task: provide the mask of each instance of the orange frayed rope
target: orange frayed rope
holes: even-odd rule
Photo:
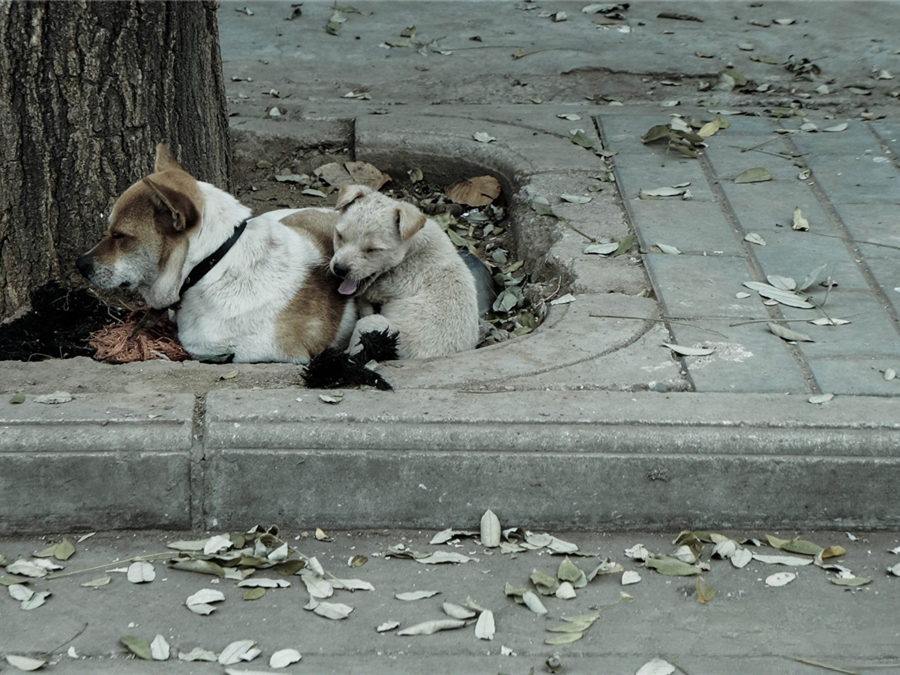
[[[131,336],[136,327],[145,314],[146,310],[138,310],[130,314],[124,322],[108,325],[91,334],[89,342],[90,346],[96,349],[95,360],[116,364],[153,360],[183,361],[191,358],[178,341],[176,325],[165,316],[154,326],[142,328]]]

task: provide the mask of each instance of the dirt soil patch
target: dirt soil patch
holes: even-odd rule
[[[33,293],[30,312],[15,320],[0,326],[0,360],[37,361],[48,359],[64,359],[79,356],[93,356],[95,350],[88,343],[90,334],[106,324],[123,320],[130,311],[124,307],[110,304],[88,289],[65,289],[53,281]]]

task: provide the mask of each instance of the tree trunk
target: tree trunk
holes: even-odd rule
[[[109,207],[121,192],[152,169],[156,143],[165,141],[185,168],[201,179],[230,189],[231,161],[215,2],[182,0],[168,2],[0,1],[0,320],[28,306],[30,292],[53,278],[65,284],[75,282],[74,260],[97,241],[105,229]]]

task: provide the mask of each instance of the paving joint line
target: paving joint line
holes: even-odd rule
[[[670,321],[668,308],[661,294],[656,291],[653,276],[646,267],[643,260],[643,254],[640,250],[640,244],[638,236],[637,220],[623,192],[620,172],[614,155],[611,162],[607,162],[615,179],[616,202],[625,214],[639,252],[641,264],[648,279],[652,293],[652,299],[656,301],[660,309],[660,318],[665,319],[664,324],[670,340],[674,342],[675,338]],[[682,376],[686,381],[691,392],[698,392],[696,384],[684,358],[680,355],[675,355]],[[608,140],[604,133],[601,114],[596,114],[591,116],[602,149],[610,150]],[[643,336],[653,328],[653,322],[641,335]]]
[[[189,470],[188,482],[190,491],[188,507],[189,508],[188,519],[193,529],[203,529],[208,519],[206,494],[207,490],[206,480],[207,456],[207,447],[205,435],[205,424],[207,412],[208,393],[195,396],[194,400],[191,430],[192,443],[189,452]]]
[[[752,249],[752,245],[743,237],[744,233],[739,219],[719,182],[719,178],[714,173],[708,157],[703,153],[698,153],[698,159],[702,171],[707,180],[716,202],[731,226],[741,248],[745,254],[745,263],[758,280],[766,280],[766,276]],[[789,344],[779,339],[793,357],[798,366],[805,381],[812,394],[822,394],[822,390],[814,376],[810,367],[798,346]],[[771,318],[779,322],[786,319],[779,306],[771,306],[763,305]]]

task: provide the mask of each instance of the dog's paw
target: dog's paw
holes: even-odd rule
[[[391,333],[388,328],[381,331],[372,331],[360,334],[359,339],[360,350],[353,355],[353,359],[362,366],[371,361],[376,361],[380,362],[398,359],[398,332]]]

